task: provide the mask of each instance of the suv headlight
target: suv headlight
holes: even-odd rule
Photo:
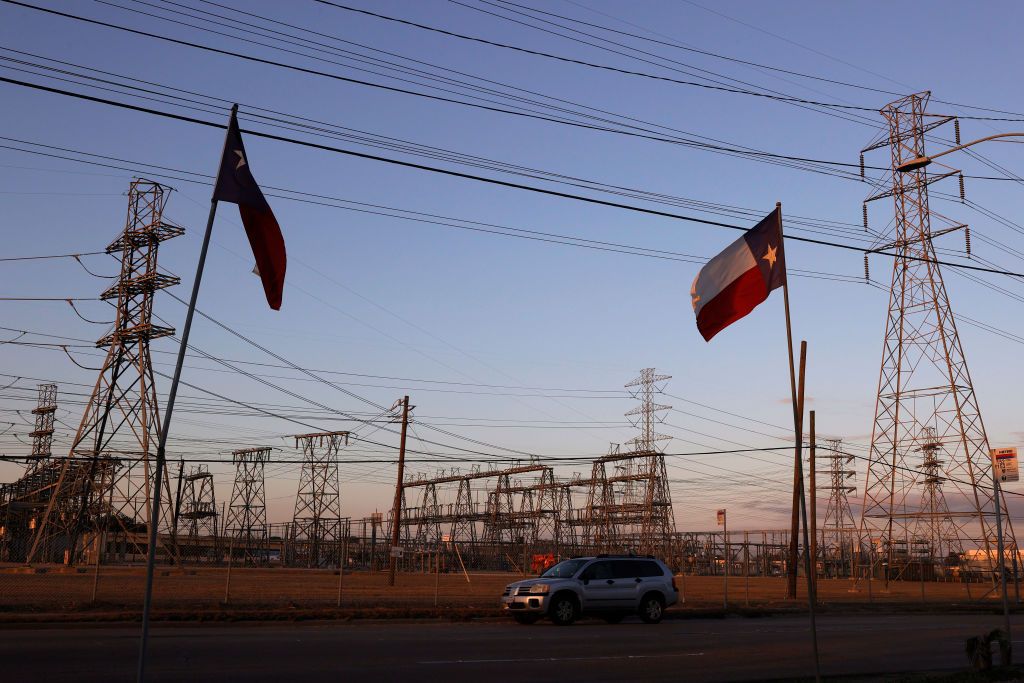
[[[531,594],[547,594],[550,589],[550,584],[535,584],[531,586],[530,591]]]

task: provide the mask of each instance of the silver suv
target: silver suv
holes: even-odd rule
[[[583,614],[594,614],[600,616],[610,623],[617,623],[629,614],[638,614],[645,623],[658,623],[662,619],[665,608],[676,603],[679,595],[672,572],[663,562],[652,557],[599,555],[565,560],[551,567],[538,578],[515,582],[506,587],[501,599],[503,611],[512,615],[518,623],[533,624],[545,615],[558,625],[570,625]]]

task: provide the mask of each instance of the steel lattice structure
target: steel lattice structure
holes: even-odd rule
[[[38,392],[37,407],[32,410],[34,417],[34,430],[29,434],[33,439],[32,443],[31,460],[27,467],[27,473],[30,474],[39,467],[44,467],[49,461],[52,456],[52,442],[54,431],[54,420],[57,407],[57,384],[48,383],[38,385]]]
[[[269,447],[233,450],[232,456],[236,472],[224,530],[229,546],[229,559],[240,558],[243,565],[260,565],[267,561],[267,543],[268,539],[265,494],[265,464],[273,449]]]
[[[921,489],[919,513],[911,533],[910,560],[916,560],[921,568],[922,575],[932,575],[940,562],[951,555],[956,556],[962,554],[964,550],[959,534],[946,502],[943,487],[946,477],[942,476],[944,461],[940,457],[943,452],[943,444],[932,428],[925,428],[918,449],[921,454],[919,485]]]
[[[177,518],[183,522],[185,537],[180,546],[182,561],[203,562],[218,562],[220,555],[219,531],[218,522],[219,516],[216,503],[213,476],[205,464],[191,467],[189,474],[183,480],[184,490],[182,498],[183,502]]]
[[[852,576],[858,527],[849,502],[849,495],[857,492],[854,483],[856,473],[853,467],[854,455],[844,452],[841,439],[826,439],[823,457],[828,461],[828,469],[819,472],[828,477],[826,486],[818,486],[818,491],[828,491],[829,496],[820,529],[819,554],[826,577]]]
[[[929,93],[919,93],[899,99],[880,110],[890,126],[888,138],[866,149],[891,148],[892,188],[873,195],[868,201],[892,197],[895,205],[895,233],[893,241],[877,248],[895,251],[884,345],[860,527],[861,564],[865,571],[878,576],[883,565],[889,566],[884,578],[899,577],[914,563],[911,547],[923,520],[927,527],[937,516],[948,521],[942,544],[981,550],[989,568],[994,567],[996,529],[993,489],[985,484],[989,466],[989,444],[933,243],[934,237],[966,226],[953,224],[947,229],[933,230],[927,187],[933,182],[959,173],[955,170],[930,176],[926,167],[896,171],[903,163],[925,156],[925,133],[953,119],[926,114]],[[947,510],[922,510],[921,485],[930,476],[942,476]],[[918,454],[925,448],[943,451],[945,459],[940,466],[922,468]],[[1012,529],[1007,518],[1007,546],[1016,548]]]
[[[646,368],[638,379],[629,384],[642,404],[626,414],[635,418],[640,435],[628,442],[635,449],[624,453],[614,447],[608,455],[594,461],[590,477],[556,478],[554,470],[536,460],[499,469],[441,472],[431,479],[422,474],[406,476],[402,489],[400,540],[408,551],[435,552],[440,543],[444,552],[459,551],[459,560],[474,566],[513,567],[537,554],[567,555],[591,552],[646,552],[669,558],[676,555],[673,512],[664,457],[656,444],[669,438],[655,432],[659,412],[670,408],[654,402],[660,384],[671,378]],[[454,502],[446,502],[441,490],[454,488]],[[473,487],[477,482],[485,484],[480,490]]]
[[[38,514],[45,507],[46,497],[59,475],[60,468],[52,464],[52,441],[54,430],[54,419],[57,406],[57,384],[39,384],[37,406],[32,412],[34,416],[34,428],[30,435],[33,439],[29,458],[24,475],[14,482],[0,485],[0,561],[24,561],[29,549],[34,526],[38,521]]]
[[[303,460],[290,540],[289,561],[294,565],[312,567],[336,565],[338,549],[342,534],[340,507],[340,489],[337,459],[340,449],[348,444],[349,431],[339,431],[308,434],[295,436],[296,447],[302,447]]]
[[[169,190],[157,183],[138,179],[130,185],[127,221],[121,236],[107,247],[106,252],[120,256],[121,268],[117,280],[100,297],[114,305],[116,313],[112,330],[96,343],[108,351],[67,457],[56,463],[60,470],[38,524],[27,561],[60,561],[70,564],[80,563],[88,551],[103,553],[108,542],[121,557],[139,558],[148,553],[147,532],[150,523],[155,451],[159,439],[160,421],[150,347],[151,340],[172,335],[175,330],[151,323],[155,292],[179,283],[179,278],[159,272],[157,260],[160,243],[183,234],[185,230],[162,220]],[[162,497],[168,507],[161,514],[164,539],[170,538],[171,498],[167,490]],[[173,553],[173,538],[167,549]],[[166,471],[162,480],[169,482]]]
[[[633,448],[627,453],[620,453],[618,447],[613,445],[609,455],[594,461],[584,518],[586,539],[600,552],[633,551],[645,554],[665,552],[675,531],[674,517],[665,460],[658,443],[672,438],[655,432],[655,425],[664,419],[659,415],[672,407],[655,403],[655,396],[662,392],[662,385],[672,377],[657,374],[655,368],[644,368],[639,377],[625,385],[642,404],[626,413],[626,418],[636,418],[634,424],[641,433],[626,443]]]

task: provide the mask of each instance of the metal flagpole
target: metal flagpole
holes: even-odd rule
[[[149,539],[139,656],[137,670],[137,682],[141,683],[144,679],[153,585],[163,469],[165,464],[165,450],[172,415],[195,309],[209,245],[218,202],[211,197],[211,205],[198,263],[191,296],[182,333],[173,377],[170,387],[157,449],[156,472],[154,484],[153,507],[149,531]],[[224,146],[220,159],[222,160],[227,148],[228,137],[226,132]],[[239,105],[235,104],[231,110],[231,118],[235,117]],[[219,169],[218,177],[214,184],[215,193],[219,178]]]

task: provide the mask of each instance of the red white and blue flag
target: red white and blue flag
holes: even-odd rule
[[[745,316],[768,297],[769,292],[786,284],[786,269],[782,243],[781,210],[777,209],[707,263],[697,275],[691,288],[691,298],[699,332],[707,342],[729,325]]]
[[[234,110],[232,110],[222,159],[212,199],[236,204],[256,262],[255,273],[261,278],[268,304],[274,310],[280,310],[287,263],[285,244],[280,228],[271,208],[251,173]]]

